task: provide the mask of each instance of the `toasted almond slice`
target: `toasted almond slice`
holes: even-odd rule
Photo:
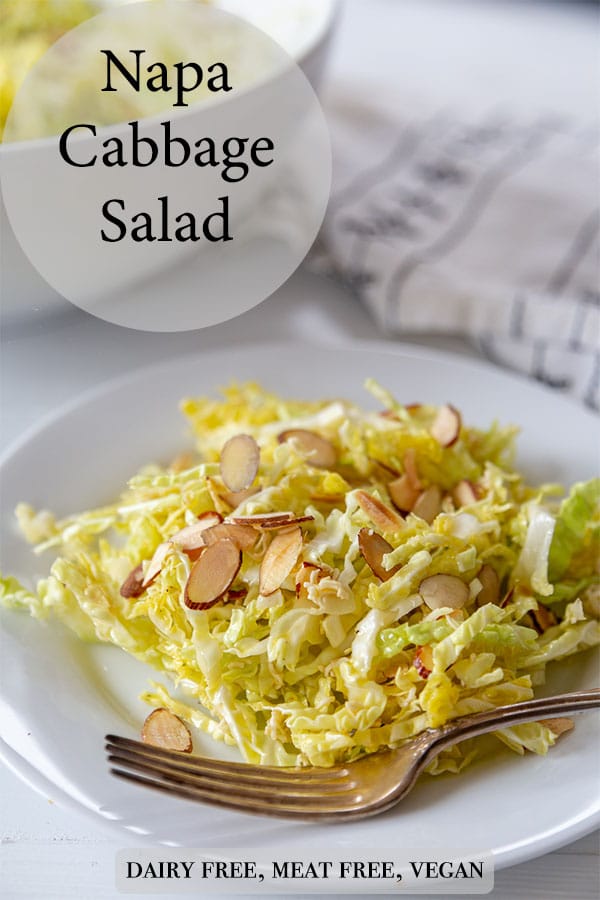
[[[143,572],[143,565],[141,562],[132,570],[122,584],[121,584],[119,593],[124,598],[135,598],[141,595],[144,591],[143,583],[144,579]]]
[[[158,545],[146,571],[142,584],[144,590],[154,581],[161,571],[165,558],[172,549],[173,545],[169,540]]]
[[[436,485],[431,485],[420,494],[411,511],[416,515],[423,519],[430,525],[440,512],[442,507],[442,494],[440,488]]]
[[[452,406],[448,404],[440,407],[430,430],[431,434],[442,447],[448,447],[453,445],[458,439],[462,423],[460,413]]]
[[[530,613],[534,621],[536,630],[540,633],[543,633],[558,623],[554,613],[541,604],[538,604],[538,608]]]
[[[223,521],[223,517],[218,511],[214,510],[207,510],[197,516],[198,521],[205,523],[204,527],[208,528]]]
[[[199,543],[197,546],[184,548],[186,555],[193,561],[197,560],[203,551],[206,545],[206,541],[204,535],[205,532],[219,524],[223,521],[223,517],[217,510],[209,510],[199,515],[198,518],[201,529],[202,543]]]
[[[188,753],[192,753],[192,739],[191,734],[186,724],[169,710],[165,708],[157,708],[151,712],[144,722],[141,733],[141,738],[143,742],[165,749]]]
[[[328,573],[323,567],[309,562],[303,562],[300,567],[296,576],[296,580],[295,589],[297,597],[306,597],[306,585],[310,580],[313,573],[318,573],[318,578],[325,577]]]
[[[256,485],[241,491],[235,492],[228,491],[220,493],[222,498],[232,509],[236,508],[242,503],[259,492],[262,488],[260,486]]]
[[[518,623],[520,626],[529,628],[533,630],[536,628],[533,618],[530,613],[526,613],[519,621]]]
[[[384,418],[393,420],[400,421],[399,418],[394,410],[386,409],[378,412],[379,416]]]
[[[452,497],[456,506],[459,507],[470,505],[478,501],[478,497],[477,492],[474,484],[470,481],[465,479],[456,484],[452,491]]]
[[[560,717],[556,718],[553,718],[541,720],[540,724],[544,725],[550,729],[556,737],[560,737],[564,733],[568,732],[574,729],[574,722],[571,718],[565,717]]]
[[[422,408],[423,404],[416,402],[410,402],[412,403],[405,404],[404,407],[406,410],[412,413],[417,411]]]
[[[183,528],[171,537],[171,541],[181,550],[186,553],[197,550],[203,547],[205,543],[205,532],[216,526],[222,521],[222,517],[217,512],[209,512],[208,514],[204,514],[202,518],[190,525]]]
[[[507,591],[504,597],[499,604],[501,608],[505,608],[512,600],[514,595],[514,586]]]
[[[433,656],[432,647],[429,645],[422,645],[417,647],[413,663],[418,673],[422,678],[427,679],[433,669]]]
[[[220,461],[220,470],[222,479],[226,487],[233,492],[244,491],[250,487],[257,474],[260,461],[260,450],[254,438],[246,434],[238,434],[227,441],[221,450]]]
[[[281,512],[277,512],[238,516],[232,516],[231,521],[237,524],[246,525],[251,525],[258,528],[263,528],[274,523],[288,523],[294,519],[294,513],[290,511]]]
[[[240,568],[242,556],[240,549],[229,539],[222,539],[207,547],[191,569],[185,589],[185,603],[189,608],[197,610],[206,609],[215,604],[225,593],[231,585]]]
[[[313,521],[314,517],[310,515],[296,516],[291,512],[281,513],[261,514],[250,516],[232,517],[232,522],[242,525],[250,525],[264,531],[287,528],[296,524]]]
[[[403,460],[405,473],[409,482],[414,489],[421,490],[422,486],[419,476],[416,459],[416,452],[414,448],[410,448],[406,450]]]
[[[461,609],[469,601],[469,587],[457,576],[440,573],[426,578],[419,584],[419,592],[427,606],[432,610],[447,607],[454,609]]]
[[[186,550],[185,553],[191,562],[195,562],[200,556],[206,548],[206,544],[205,543],[195,548]]]
[[[281,432],[278,436],[278,442],[283,443],[293,439],[302,453],[307,455],[309,463],[316,467],[330,469],[337,463],[337,452],[334,446],[329,441],[313,431],[301,429],[292,429]]]
[[[397,470],[382,461],[378,459],[373,457],[369,457],[369,461],[377,468],[380,469],[385,477],[391,477],[393,478],[398,477],[399,473]]]
[[[482,583],[482,588],[476,598],[476,603],[478,607],[490,603],[499,604],[500,580],[496,571],[491,565],[485,564],[478,573],[477,578]]]
[[[358,534],[359,549],[363,557],[375,575],[383,581],[387,581],[400,569],[399,565],[387,571],[383,565],[383,557],[394,549],[381,535],[367,528],[362,528]]]
[[[313,515],[304,515],[302,516],[295,516],[282,522],[273,521],[265,523],[261,526],[261,530],[271,530],[287,528],[294,525],[303,523],[314,520]]]
[[[223,539],[230,539],[239,549],[243,551],[251,549],[256,543],[259,537],[258,530],[248,525],[244,525],[231,522],[224,522],[207,529],[204,533],[204,543],[209,546]]]
[[[413,508],[420,495],[420,489],[413,486],[407,473],[387,484],[387,489],[394,506],[403,513],[409,513]]]
[[[294,568],[301,550],[303,542],[302,530],[298,525],[290,530],[275,536],[266,551],[261,564],[259,578],[259,591],[263,596],[267,596],[275,592],[282,584]]]
[[[404,526],[404,522],[397,513],[374,496],[363,491],[357,491],[356,498],[360,507],[369,518],[375,527],[384,532],[396,531]]]

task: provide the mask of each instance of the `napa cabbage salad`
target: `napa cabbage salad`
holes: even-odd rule
[[[153,667],[161,676],[142,696],[150,706],[164,708],[217,740],[236,746],[250,764],[328,766],[398,744],[458,716],[532,698],[548,663],[598,644],[600,479],[575,485],[566,496],[559,485],[528,486],[512,465],[515,429],[494,424],[487,430],[466,426],[454,406],[403,405],[372,380],[366,385],[383,409],[374,413],[342,400],[310,402],[284,400],[254,384],[231,385],[219,399],[187,399],[181,404],[197,442],[197,458],[180,457],[167,466],[149,465],[132,478],[116,503],[62,519],[22,503],[16,510],[19,527],[38,552],[57,553],[49,573],[32,592],[11,576],[1,579],[2,603],[40,618],[57,617],[83,640],[112,643]],[[497,732],[496,737],[517,752],[545,753],[558,737],[551,724],[529,723]],[[478,753],[478,741],[452,747],[431,764],[429,772],[458,771]]]

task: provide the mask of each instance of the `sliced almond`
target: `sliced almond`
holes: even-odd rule
[[[476,603],[478,607],[491,603],[498,605],[499,601],[500,587],[500,580],[496,571],[491,565],[485,564],[478,573],[477,578],[481,583],[482,587],[476,598]]]
[[[141,562],[132,570],[122,584],[121,584],[119,593],[124,598],[135,598],[141,595],[144,591],[143,580],[144,582],[143,569],[143,565]]]
[[[212,527],[206,530],[203,535],[204,543],[209,546],[223,539],[230,539],[239,549],[243,551],[251,549],[256,543],[259,537],[259,532],[251,526],[239,524],[231,522],[223,522]]]
[[[478,495],[474,484],[470,481],[465,479],[456,484],[452,491],[452,497],[454,502],[457,507],[468,506],[478,501]]]
[[[433,653],[431,645],[422,645],[417,647],[413,663],[418,673],[422,678],[427,679],[433,669]]]
[[[196,522],[183,528],[171,537],[171,541],[181,550],[187,554],[200,549],[205,545],[205,532],[222,522],[222,517],[217,512],[209,512]]]
[[[165,749],[188,753],[192,753],[192,739],[191,734],[186,724],[169,710],[165,708],[159,708],[152,711],[146,719],[142,727],[141,738],[143,742]]]
[[[207,547],[191,569],[185,589],[185,603],[189,608],[197,610],[206,609],[215,604],[225,593],[231,585],[240,568],[242,556],[240,549],[230,539],[222,539]]]
[[[440,489],[437,485],[431,485],[420,494],[411,511],[416,515],[424,520],[430,525],[441,511],[442,507],[442,493]]]
[[[242,588],[234,589],[230,588],[227,592],[224,598],[226,602],[237,602],[245,599],[248,593],[248,588],[244,587]]]
[[[261,526],[261,530],[271,530],[287,528],[294,525],[303,523],[313,521],[314,517],[310,515],[303,515],[301,516],[295,516],[285,521],[280,522],[274,521],[268,522]]]
[[[296,580],[295,589],[297,598],[306,598],[306,586],[316,572],[319,579],[329,574],[323,567],[309,562],[303,562],[300,567],[296,576]]]
[[[412,484],[407,473],[387,483],[387,489],[394,506],[403,513],[407,513],[412,510],[421,493],[419,488],[415,488]]]
[[[237,524],[244,525],[249,525],[262,530],[273,530],[285,528],[297,524],[311,521],[315,518],[310,515],[296,516],[291,512],[287,513],[282,513],[260,514],[252,516],[232,517],[232,521]]]
[[[404,468],[407,478],[412,487],[418,490],[422,489],[422,485],[419,476],[416,459],[416,452],[414,448],[408,448],[405,453],[403,460]]]
[[[362,511],[366,514],[376,528],[384,532],[396,531],[404,526],[404,522],[396,512],[369,493],[359,490],[356,494],[356,498]]]
[[[257,484],[256,486],[250,487],[245,490],[236,492],[228,491],[221,493],[221,497],[233,510],[241,504],[256,494],[262,489]]]
[[[549,728],[556,737],[558,737],[564,733],[568,732],[574,729],[574,722],[571,718],[565,717],[561,717],[557,718],[553,718],[541,720],[540,724],[544,725]]]
[[[267,596],[275,592],[283,583],[289,575],[296,564],[303,544],[302,530],[298,525],[291,529],[275,536],[266,551],[261,564],[259,578],[259,591],[263,596]]]
[[[369,457],[369,461],[372,463],[375,468],[380,470],[386,478],[392,477],[393,478],[398,477],[399,473],[398,471],[386,463],[378,459],[373,457]]]
[[[558,623],[554,613],[541,604],[538,604],[538,608],[530,613],[534,621],[536,630],[540,633],[543,633]]]
[[[468,586],[457,576],[439,573],[424,579],[419,586],[419,593],[428,607],[432,610],[447,607],[454,609],[462,609],[468,601],[470,596]]]
[[[146,571],[142,584],[144,590],[154,581],[159,574],[161,570],[166,557],[172,549],[173,545],[169,540],[158,545]]]
[[[294,513],[290,511],[281,512],[277,512],[237,516],[232,516],[231,521],[237,524],[246,525],[250,525],[258,528],[262,528],[277,523],[289,523],[294,517]]]
[[[334,446],[329,441],[313,431],[301,429],[292,429],[281,432],[278,436],[278,441],[282,443],[293,440],[303,454],[307,456],[310,464],[316,467],[330,469],[337,463],[337,452]]]
[[[192,563],[194,563],[198,561],[201,555],[205,552],[207,546],[205,543],[203,546],[196,549],[197,550],[189,551],[186,554]]]
[[[451,405],[445,405],[440,407],[430,430],[431,434],[442,447],[448,447],[453,445],[458,439],[462,423],[461,416],[459,412]]]
[[[501,608],[505,608],[512,600],[514,595],[514,587],[508,590],[504,597],[499,604]]]
[[[220,470],[222,479],[226,487],[233,492],[244,491],[250,487],[257,474],[260,461],[260,450],[254,438],[246,434],[238,434],[227,441],[221,450],[220,461]]]
[[[367,528],[362,528],[358,534],[359,549],[363,557],[375,575],[383,581],[388,581],[400,568],[400,564],[387,571],[383,565],[383,557],[394,549],[381,535]]]
[[[530,613],[526,613],[519,621],[519,625],[535,630],[536,627],[533,618]]]
[[[214,510],[208,510],[196,516],[199,522],[204,523],[204,527],[208,528],[223,521],[223,517],[218,511]]]
[[[415,412],[422,408],[423,404],[415,402],[411,403],[405,404],[405,409],[411,413]]]

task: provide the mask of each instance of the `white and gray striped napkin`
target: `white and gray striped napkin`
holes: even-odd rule
[[[334,187],[320,242],[328,270],[346,283],[364,300],[385,332],[400,336],[423,331],[462,334],[477,342],[489,358],[579,397],[590,407],[600,409],[600,332],[598,168],[599,131],[596,123],[571,120],[568,116],[511,117],[483,109],[462,118],[448,110],[402,119],[393,103],[364,104],[333,96],[327,107],[334,144]]]

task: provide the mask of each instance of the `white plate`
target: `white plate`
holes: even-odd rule
[[[108,774],[102,740],[107,731],[136,736],[148,709],[136,698],[154,673],[116,648],[84,645],[55,625],[3,611],[0,709],[5,762],[31,785],[45,793],[52,784],[54,799],[103,817],[143,840],[207,848],[259,847],[308,853],[324,846],[361,850],[381,847],[460,849],[470,853],[494,851],[497,867],[514,864],[566,844],[593,829],[600,819],[597,791],[596,714],[581,715],[574,733],[556,745],[545,759],[532,755],[521,758],[501,749],[493,759],[480,762],[457,777],[423,779],[405,803],[385,815],[348,825],[314,826],[252,817],[170,798],[117,781]],[[374,376],[405,401],[450,401],[461,408],[468,422],[486,426],[494,417],[523,426],[519,462],[531,479],[571,482],[594,475],[596,420],[586,411],[530,383],[481,364],[466,363],[454,357],[385,344],[365,344],[344,348],[295,346],[252,346],[212,352],[139,371],[86,395],[30,431],[2,462],[3,499],[1,524],[3,568],[30,582],[45,571],[46,561],[34,557],[15,532],[10,511],[20,499],[64,514],[110,500],[128,476],[149,460],[168,460],[189,441],[177,404],[182,395],[209,392],[230,379],[255,379],[285,395],[310,398],[339,395],[368,404],[371,398],[361,388],[366,376]],[[556,666],[546,691],[568,690],[592,684],[594,660],[586,655]],[[195,748],[210,755],[227,755],[228,751],[200,736]]]

